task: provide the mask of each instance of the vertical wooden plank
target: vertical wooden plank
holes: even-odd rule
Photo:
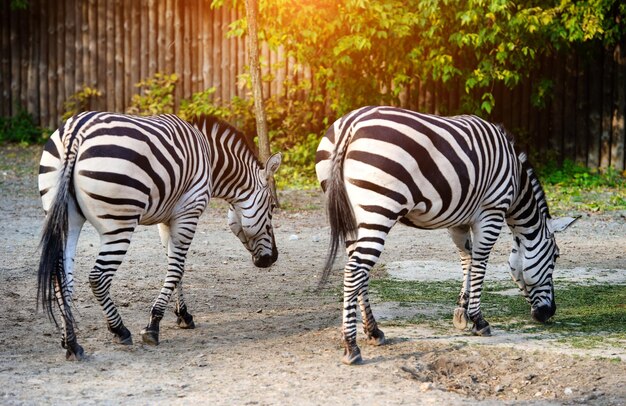
[[[107,9],[110,8],[108,4],[108,0],[97,0],[97,44],[95,58],[95,62],[97,66],[96,81],[97,86],[102,95],[102,96],[98,104],[98,110],[108,110],[107,101],[109,96],[106,83],[107,73],[107,61],[106,57],[107,37],[106,33],[107,25]]]
[[[38,93],[39,97],[39,106],[40,110],[38,124],[44,127],[50,127],[51,125],[49,114],[47,74],[48,68],[48,14],[49,3],[45,2],[41,2],[38,6],[39,16],[39,27],[40,37],[39,65],[38,69],[39,83]],[[5,113],[0,105],[0,115]],[[4,75],[4,68],[0,74],[0,75]]]
[[[183,25],[183,61],[182,84],[183,91],[182,98],[188,98],[191,94],[191,54],[190,56],[191,48],[191,13],[189,1],[184,1]]]
[[[237,81],[239,82],[239,75],[244,74],[247,70],[247,64],[245,39],[243,35],[237,38]],[[237,96],[241,98],[247,98],[247,92],[246,83],[237,83]],[[239,9],[237,12],[237,19],[242,18],[243,14]]]
[[[89,75],[89,26],[90,22],[88,18],[88,11],[90,6],[88,0],[76,0],[77,5],[76,9],[77,15],[80,15],[80,22],[76,25],[80,27],[77,31],[79,37],[81,51],[80,52],[80,56],[77,57],[77,64],[80,65],[77,71],[77,81],[80,88],[84,85],[89,85],[90,80]]]
[[[621,42],[615,48],[613,53],[614,67],[614,90],[612,114],[611,153],[610,166],[622,172],[625,168],[624,145],[626,139],[625,133],[626,95],[626,39],[623,38]]]
[[[27,29],[25,33],[27,37],[28,58],[25,64],[26,77],[25,96],[25,105],[28,112],[38,121],[39,117],[39,105],[37,73],[38,73],[38,64],[40,49],[40,37],[38,27],[38,13],[36,8],[31,8],[27,14]],[[36,3],[30,6],[37,7]]]
[[[175,4],[174,0],[167,0],[165,8],[165,26],[164,43],[165,49],[161,51],[165,53],[165,65],[164,69],[168,74],[175,73],[174,66],[174,14]]]
[[[222,48],[222,59],[220,64],[221,76],[222,90],[220,98],[222,103],[230,100],[230,66],[230,52],[229,41],[226,34],[227,34],[230,15],[227,4],[225,4],[220,8],[222,23],[221,37],[220,45]]]
[[[199,79],[198,76],[199,72],[198,67],[198,23],[199,1],[189,1],[190,9],[190,24],[189,22],[190,29],[189,33],[190,41],[190,59],[189,57],[190,64],[189,68],[190,74],[190,86],[188,96],[189,97],[194,93],[198,92],[199,88],[198,83]]]
[[[58,120],[57,97],[58,92],[57,59],[57,32],[56,19],[58,3],[48,3],[49,7],[48,12],[48,20],[47,24],[48,28],[48,65],[47,69],[48,75],[47,79],[48,91],[49,125],[55,129],[58,125],[59,121]]]
[[[157,71],[158,58],[157,43],[157,4],[156,0],[149,0],[148,3],[148,57],[147,61],[148,65],[148,76],[153,77]]]
[[[576,132],[575,149],[575,162],[582,165],[587,165],[587,157],[588,121],[588,103],[589,95],[587,83],[588,78],[586,74],[587,69],[585,59],[578,50],[576,53],[577,64],[576,75],[576,82],[575,121]]]
[[[10,13],[12,17],[9,24],[10,30],[10,56],[11,54],[10,63],[10,93],[9,97],[10,113],[11,115],[15,114],[17,110],[17,106],[14,106],[15,102],[19,102],[19,98],[21,85],[20,66],[20,61],[22,57],[22,48],[19,42],[19,31],[20,25],[16,23],[19,19],[19,12],[12,10]]]
[[[601,44],[594,45],[589,57],[586,62],[589,81],[588,84],[588,110],[587,114],[588,118],[587,153],[587,165],[594,170],[600,168],[600,141],[602,137],[602,105],[603,65],[598,62],[603,60],[603,50]]]
[[[174,16],[174,30],[173,35],[174,43],[173,47],[174,63],[174,72],[178,75],[179,79],[175,89],[175,105],[178,106],[182,97],[183,91],[181,82],[183,69],[183,60],[182,56],[183,44],[183,33],[182,29],[183,9],[184,0],[174,0],[173,4]]]
[[[121,72],[123,79],[124,98],[123,96],[120,112],[124,112],[128,108],[132,92],[132,88],[133,84],[131,80],[133,56],[132,47],[133,6],[134,2],[123,2],[123,63],[123,72]]]
[[[11,24],[9,2],[4,0],[0,4],[0,44],[3,50],[0,54],[0,116],[11,116],[11,84],[12,80],[11,73],[11,61],[13,56],[13,52],[11,48]]]
[[[137,88],[135,86],[141,79],[141,62],[142,52],[141,23],[142,21],[141,16],[142,8],[139,1],[132,1],[131,20],[131,31],[130,35],[131,39],[130,44],[131,51],[130,70],[130,86],[127,98],[128,106],[129,106],[133,96],[136,92]]]
[[[528,81],[528,93],[529,115],[527,130],[528,134],[528,137],[526,150],[530,153],[537,150],[538,137],[539,129],[538,131],[539,116],[539,112],[537,107],[533,105],[531,100],[532,94],[532,90],[538,73],[535,69],[535,71],[531,73],[531,76]]]
[[[237,88],[238,66],[237,39],[233,37],[229,39],[230,52],[229,65],[230,70],[229,75],[229,97],[228,102],[237,95]],[[237,15],[235,7],[231,5],[227,7],[230,13],[229,24],[237,20]]]
[[[88,56],[87,60],[88,68],[87,67],[88,75],[88,79],[87,83],[92,87],[96,88],[102,92],[102,88],[98,87],[98,61],[97,57],[98,35],[98,27],[100,23],[97,18],[98,14],[98,6],[96,0],[89,0],[88,5]],[[101,103],[101,98],[97,101]]]
[[[64,49],[65,53],[63,71],[64,69],[62,80],[65,86],[65,96],[61,103],[63,103],[77,91],[77,85],[75,81],[76,65],[76,24],[74,0],[65,0],[65,11],[64,15],[65,27],[65,38]]]
[[[115,111],[115,0],[108,0],[107,4],[105,28],[106,30],[106,46],[104,52],[105,52],[106,70],[106,94],[105,92],[107,111]]]
[[[569,52],[565,58],[565,62],[564,66],[565,74],[564,80],[565,88],[563,94],[563,107],[564,111],[563,134],[563,157],[571,160],[575,160],[576,136],[576,93],[577,86],[576,73],[576,64],[577,58],[573,52]]]
[[[199,28],[203,35],[202,70],[202,90],[212,87],[212,81],[213,69],[211,57],[212,56],[213,38],[213,33],[211,23],[211,10],[209,4],[205,3],[202,3],[200,13],[202,17]]]
[[[212,14],[213,26],[213,54],[212,58],[213,62],[213,86],[216,90],[214,94],[217,97],[221,97],[222,91],[222,87],[220,67],[222,59],[222,47],[221,49],[222,35],[221,10],[217,9],[214,9]]]
[[[150,76],[149,67],[150,58],[149,41],[149,16],[150,0],[141,0],[140,17],[140,53],[141,57],[139,58],[140,72],[140,82],[146,79]]]
[[[518,138],[521,138],[523,141],[521,146],[523,150],[528,152],[529,148],[529,139],[532,135],[530,132],[530,128],[531,103],[530,99],[531,93],[531,83],[530,78],[525,78],[520,85],[520,120],[518,126]]]
[[[283,45],[280,45],[276,51],[276,60],[277,62],[275,71],[276,77],[276,97],[283,98],[286,94],[286,88],[285,83],[287,75],[286,76],[287,60],[285,51]]]
[[[155,53],[151,56],[156,59],[156,72],[162,72],[169,73],[171,72],[166,72],[165,65],[166,46],[165,41],[165,27],[166,23],[165,18],[166,9],[165,8],[166,4],[165,0],[157,0],[156,17],[156,46]]]
[[[563,160],[563,145],[564,111],[565,77],[565,60],[562,55],[558,55],[553,58],[554,74],[554,88],[551,113],[552,127],[552,131],[550,131],[549,146],[552,150],[557,152],[557,158],[560,165]]]
[[[614,85],[613,80],[614,71],[613,66],[613,56],[611,50],[604,48],[603,65],[602,88],[602,116],[601,120],[602,124],[602,128],[600,140],[600,168],[607,169],[610,165],[610,160],[611,156],[610,151],[611,143],[612,121],[612,109],[613,89]]]
[[[123,5],[121,0],[114,0],[114,48],[113,52],[114,64],[114,111],[119,112],[124,112],[123,108],[125,96],[124,79],[125,75],[124,68],[124,20],[126,17],[123,12]]]
[[[58,116],[61,116],[63,112],[63,104],[66,99],[65,86],[66,81],[64,76],[65,70],[65,48],[67,45],[65,35],[65,4],[62,0],[58,2],[56,21],[57,31],[57,64],[56,68],[57,72],[57,96],[56,105]],[[61,119],[57,116],[57,120]]]
[[[271,83],[267,79],[270,73],[270,61],[271,63],[270,54],[270,50],[268,45],[265,41],[260,44],[261,46],[260,54],[261,74],[262,79],[263,83],[263,94],[266,99],[272,97],[271,88]]]

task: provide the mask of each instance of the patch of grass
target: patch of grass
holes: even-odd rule
[[[556,291],[557,312],[550,322],[544,325],[533,322],[530,317],[530,307],[522,295],[502,295],[497,292],[511,289],[511,283],[501,282],[487,282],[481,300],[482,311],[488,321],[499,328],[511,331],[518,331],[528,333],[548,333],[566,337],[576,337],[578,345],[590,345],[594,343],[581,344],[586,336],[600,334],[613,340],[626,340],[626,285],[580,285],[572,283],[560,283],[555,287]],[[373,293],[379,301],[417,304],[424,306],[449,307],[450,312],[441,319],[438,315],[422,315],[414,322],[431,322],[438,323],[450,319],[460,290],[460,283],[452,281],[437,282],[405,281],[382,279],[369,282]]]

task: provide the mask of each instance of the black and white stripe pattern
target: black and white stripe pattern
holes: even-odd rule
[[[555,220],[550,218],[545,197],[537,179],[524,156],[516,156],[511,140],[502,128],[474,116],[438,117],[390,107],[363,107],[337,120],[329,129],[317,148],[316,173],[327,198],[327,206],[331,230],[331,246],[323,280],[328,275],[341,241],[345,241],[349,258],[344,271],[343,339],[346,347],[344,362],[352,363],[361,361],[360,351],[356,343],[356,305],[360,304],[365,333],[373,343],[384,343],[384,334],[378,328],[369,304],[368,293],[369,273],[381,254],[388,233],[397,222],[423,229],[447,228],[460,253],[464,279],[455,316],[455,326],[464,328],[468,317],[474,324],[473,331],[477,334],[489,334],[489,325],[481,315],[480,298],[488,257],[505,221],[513,231],[514,247],[510,258],[512,275],[531,303],[533,318],[543,322],[553,315],[555,309],[552,282],[552,273],[558,252],[553,233],[567,227],[574,219]]]
[[[195,126],[172,115],[149,117],[136,117],[112,113],[86,112],[71,118],[53,134],[44,149],[39,169],[39,188],[46,216],[41,243],[42,250],[38,280],[38,295],[43,306],[52,314],[51,303],[53,292],[62,314],[63,344],[69,358],[81,359],[84,351],[76,341],[71,305],[73,289],[73,268],[77,242],[84,222],[89,221],[99,233],[101,240],[100,250],[94,267],[88,275],[92,291],[102,307],[109,328],[119,343],[130,344],[132,340],[109,293],[112,277],[124,258],[137,225],[159,224],[159,233],[168,255],[167,273],[164,284],[152,307],[149,324],[142,333],[145,342],[157,345],[159,324],[173,291],[178,290],[176,310],[180,327],[191,328],[195,325],[183,300],[182,285],[185,259],[200,217],[212,196],[224,198],[230,203],[233,216],[228,215],[231,223],[243,225],[235,231],[251,253],[256,266],[270,266],[277,258],[271,223],[272,202],[268,182],[280,163],[280,154],[269,159],[267,169],[262,168],[243,136],[231,127],[216,120],[200,118]]]

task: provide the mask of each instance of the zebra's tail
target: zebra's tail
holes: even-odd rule
[[[357,230],[357,226],[354,212],[348,195],[346,189],[343,174],[343,166],[344,158],[338,145],[337,150],[332,159],[330,176],[327,180],[326,187],[327,213],[331,229],[330,244],[328,254],[321,279],[320,278],[319,287],[323,286],[327,281],[337,254],[340,244],[356,238]]]
[[[37,301],[58,327],[58,322],[54,316],[52,303],[55,298],[55,283],[59,285],[61,292],[63,308],[67,309],[70,304],[66,289],[68,288],[66,274],[64,267],[64,254],[68,233],[68,202],[71,197],[70,187],[77,149],[77,142],[72,142],[77,137],[73,136],[65,157],[65,161],[60,173],[56,194],[46,216],[43,227],[39,248],[41,252],[38,271]],[[62,137],[64,132],[60,130]],[[70,315],[69,311],[66,316]]]

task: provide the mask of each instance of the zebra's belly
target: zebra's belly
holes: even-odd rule
[[[471,224],[472,220],[472,216],[467,215],[461,216],[441,216],[433,217],[432,214],[424,213],[424,211],[418,209],[409,212],[403,217],[399,219],[400,223],[411,227],[430,230],[447,228]]]

